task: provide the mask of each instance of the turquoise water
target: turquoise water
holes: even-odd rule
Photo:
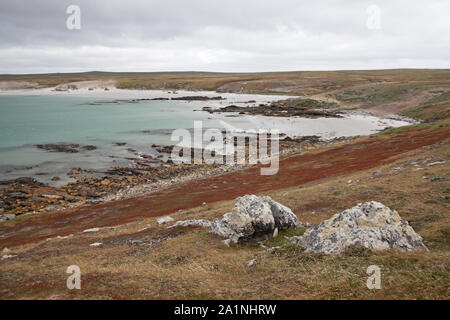
[[[101,99],[77,97],[30,96],[0,96],[0,148],[19,146],[30,144],[58,142],[70,142],[84,144],[89,144],[96,140],[119,141],[128,138],[136,139],[134,131],[179,128],[191,128],[193,120],[207,119],[207,113],[203,112],[192,113],[196,105],[173,101],[147,101],[136,103],[126,103],[91,105],[84,105],[93,102],[111,101],[115,99]]]
[[[204,106],[215,107],[209,102],[158,101],[138,101],[85,97],[63,96],[0,96],[0,180],[7,180],[22,177],[33,177],[44,182],[51,183],[51,177],[58,176],[62,179],[55,184],[61,184],[70,181],[66,173],[72,168],[77,167],[94,170],[94,174],[100,176],[104,175],[104,171],[114,166],[133,166],[133,160],[144,154],[156,157],[160,155],[151,144],[168,145],[179,143],[170,139],[173,129],[183,128],[192,129],[196,120],[201,120],[204,129],[211,128],[251,131],[274,128],[291,136],[316,135],[326,138],[341,136],[366,135],[380,130],[388,126],[398,127],[409,123],[402,121],[384,119],[363,115],[351,115],[341,118],[325,118],[309,119],[297,117],[272,117],[218,113],[210,114],[201,110]],[[49,143],[64,143],[95,146],[96,150],[82,150],[77,153],[51,152],[37,148],[35,144],[47,144]]]
[[[208,112],[194,111],[202,108],[198,104],[175,101],[145,101],[137,103],[110,103],[118,100],[99,98],[44,96],[0,96],[0,179],[10,179],[22,176],[33,176],[46,182],[53,176],[57,175],[64,178],[66,172],[73,167],[78,167],[101,170],[106,169],[115,164],[123,164],[125,158],[135,156],[127,150],[131,148],[144,153],[152,153],[151,144],[174,144],[170,140],[170,130],[157,131],[161,129],[192,128],[194,120],[208,120]],[[98,149],[69,154],[57,152],[50,152],[36,148],[35,144],[45,144],[48,143],[74,143],[82,145],[94,145]],[[116,146],[115,142],[126,142],[125,146]]]

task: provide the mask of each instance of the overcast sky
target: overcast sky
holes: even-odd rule
[[[450,0],[395,1],[391,0],[308,0],[225,0],[176,0],[155,1],[151,0],[69,0],[0,0],[0,73],[76,72],[97,70],[110,71],[217,71],[231,72],[260,71],[408,68],[450,68]],[[65,12],[69,5],[78,5],[81,10],[81,29],[68,30],[66,22],[70,15]]]

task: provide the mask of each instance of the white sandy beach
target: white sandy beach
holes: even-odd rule
[[[133,90],[116,88],[114,81],[96,81],[84,81],[69,83],[61,86],[65,91],[56,91],[57,87],[45,88],[32,88],[10,89],[5,86],[0,85],[0,95],[38,96],[85,97],[112,99],[138,99],[173,98],[191,96],[221,97],[225,100],[183,101],[185,103],[194,103],[211,107],[222,107],[232,104],[248,106],[263,103],[268,103],[289,98],[295,98],[295,96],[227,93],[220,93],[213,91],[161,90]],[[409,119],[373,116],[363,111],[345,112],[344,118],[326,118],[310,119],[298,117],[292,117],[286,118],[249,115],[239,116],[242,121],[238,121],[239,126],[236,126],[236,120],[232,121],[235,126],[229,126],[224,121],[223,126],[233,131],[253,131],[257,129],[279,129],[281,133],[291,136],[317,135],[327,139],[344,136],[368,135],[389,127],[398,127],[411,124]],[[74,90],[67,89],[67,85],[76,85],[78,89]],[[24,83],[22,87],[29,86],[32,84]]]
[[[6,87],[0,85],[0,95],[18,95],[31,96],[35,95],[44,96],[65,96],[88,97],[99,98],[122,99],[137,99],[174,98],[188,96],[200,96],[215,97],[220,96],[226,100],[221,100],[194,101],[197,103],[208,103],[209,106],[220,106],[232,104],[242,104],[247,105],[249,101],[255,101],[250,104],[266,103],[288,98],[286,96],[278,95],[245,94],[231,93],[219,93],[212,91],[198,91],[174,90],[170,89],[166,90],[139,90],[119,89],[115,87],[113,82],[84,81],[80,82],[69,83],[78,87],[76,90],[56,91],[56,87],[46,88],[37,88],[5,89]]]

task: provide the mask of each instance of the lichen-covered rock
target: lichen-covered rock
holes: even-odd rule
[[[377,250],[398,249],[403,251],[424,250],[428,250],[423,243],[421,238],[406,221],[402,220],[397,212],[376,201],[370,201],[346,210],[339,214],[336,214],[328,220],[323,221],[317,226],[306,231],[304,235],[299,237],[292,237],[291,242],[296,243],[308,252],[322,252],[328,254],[335,254],[343,252],[349,247],[355,245],[359,245],[370,249]]]
[[[191,220],[187,220],[179,221],[176,222],[172,225],[168,227],[167,228],[182,227],[196,226],[201,227],[211,227],[211,222],[208,220],[204,219],[200,219],[196,220],[195,219]]]
[[[241,240],[248,239],[261,234],[272,234],[275,228],[284,229],[291,227],[296,227],[297,219],[290,209],[274,201],[269,197],[258,197],[254,195],[245,195],[236,199],[235,206],[231,212],[227,213],[220,219],[215,220],[212,224],[211,229],[211,233],[227,238],[236,243]]]
[[[273,200],[270,197],[266,196],[261,198],[262,200],[267,202],[270,205],[271,211],[275,221],[275,226],[280,230],[291,228],[295,228],[297,223],[297,218],[290,208],[287,207]]]

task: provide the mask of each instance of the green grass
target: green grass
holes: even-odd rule
[[[448,250],[448,249],[450,245],[450,228],[446,227],[446,228],[441,229],[434,233],[433,235],[423,236],[424,241],[427,245],[429,249],[436,250]]]
[[[288,106],[293,107],[297,107],[318,108],[325,108],[323,109],[330,108],[334,108],[338,107],[338,104],[333,102],[332,103],[308,98],[293,98],[295,99],[291,99],[287,100],[287,102]]]
[[[446,91],[448,92],[444,92],[439,95],[432,98],[426,102],[426,105],[438,103],[446,101],[450,101],[450,91]]]
[[[401,96],[408,93],[408,90],[404,88],[394,88],[394,89],[383,92],[375,93],[367,95],[366,100],[367,101],[371,103],[382,103],[400,100]]]
[[[289,96],[293,96],[302,95],[294,92],[277,91],[267,90],[269,91],[259,90],[251,90],[248,92],[252,94],[271,95]]]
[[[431,122],[436,121],[443,119],[450,118],[450,97],[450,93],[444,93],[440,95],[431,99],[424,104],[416,107],[411,107],[400,113],[402,115],[411,118],[422,120],[427,122]],[[448,103],[445,102],[449,101]]]
[[[391,88],[386,89],[386,87],[381,88],[377,88],[378,92],[366,93],[366,90],[356,90],[352,89],[346,90],[339,94],[335,94],[335,99],[346,102],[362,102],[370,104],[375,104],[391,102],[395,101],[399,101],[404,95],[408,94],[408,88],[402,85],[403,86]]]

